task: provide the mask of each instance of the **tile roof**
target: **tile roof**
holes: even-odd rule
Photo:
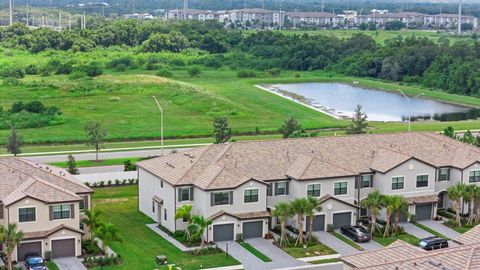
[[[92,190],[74,178],[64,170],[51,166],[38,164],[19,158],[0,158],[0,201],[7,205],[25,197],[31,197],[49,203],[71,201],[77,201],[81,198],[76,194],[88,193],[92,193]]]
[[[460,243],[465,245],[477,243],[480,243],[480,226],[476,226],[458,237],[454,239],[455,242]]]
[[[324,12],[286,12],[286,15],[291,17],[300,18],[337,18],[338,16],[337,14]]]
[[[33,239],[44,238],[62,229],[64,229],[82,234],[84,234],[85,233],[81,230],[70,227],[62,224],[50,230],[43,231],[25,232],[24,235],[24,239]]]
[[[425,196],[408,197],[404,198],[407,200],[408,204],[415,204],[430,203],[434,203],[438,202],[438,196],[436,195],[427,195]]]
[[[379,250],[359,253],[342,257],[340,259],[355,269],[372,270],[459,270],[480,269],[480,242],[478,237],[480,226],[471,229],[464,239],[462,240],[462,235],[459,239],[467,244],[431,251],[424,251],[424,250],[398,240],[393,244],[385,248]]]
[[[256,219],[261,218],[265,218],[270,217],[270,213],[267,211],[252,212],[240,213],[230,213],[222,210],[208,217],[208,220],[214,220],[222,216],[223,215],[228,215],[236,218],[240,220]]]
[[[203,189],[222,188],[234,188],[252,179],[260,181],[269,181],[293,178],[300,180],[305,179],[319,179],[331,177],[348,176],[375,171],[384,173],[410,159],[415,159],[436,167],[449,166],[463,169],[480,160],[480,149],[436,133],[394,133],[392,134],[374,134],[328,137],[289,139],[265,141],[246,141],[213,145],[197,148],[188,152],[177,153],[139,162],[138,166],[174,185],[195,185]]]

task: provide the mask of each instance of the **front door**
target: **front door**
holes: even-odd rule
[[[445,207],[444,203],[445,199],[445,192],[440,192],[438,196],[438,203],[437,205],[439,209],[444,209]]]
[[[162,210],[163,210],[161,206],[162,205],[157,203],[157,216],[158,220],[157,218],[159,224],[161,225],[162,223]]]

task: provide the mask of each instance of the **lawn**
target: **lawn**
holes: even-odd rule
[[[234,265],[240,264],[235,259],[223,253],[219,253],[210,255],[198,256],[185,253],[179,250],[169,242],[161,237],[144,225],[153,222],[152,220],[138,211],[136,186],[95,189],[95,193],[93,197],[95,207],[103,212],[103,220],[117,225],[120,230],[120,235],[123,240],[121,243],[116,242],[111,244],[111,248],[123,257],[124,263],[118,266],[104,267],[104,269],[126,270],[127,269],[159,269],[155,262],[155,256],[160,255],[166,255],[169,263],[175,264],[183,269],[196,269]]]
[[[333,231],[334,232],[329,232],[339,239],[344,242],[358,250],[363,251],[364,249],[359,245],[350,239],[340,233]]]
[[[332,259],[327,259],[314,261],[308,262],[311,264],[321,264],[332,263],[339,262],[341,261],[337,258],[330,258]]]
[[[374,236],[373,239],[375,241],[384,246],[387,246],[391,244],[397,240],[398,239],[411,244],[415,246],[418,246],[420,241],[420,239],[412,235],[405,233],[401,234],[400,233],[397,237],[393,235],[392,235],[389,237],[384,238],[382,237],[378,237]]]
[[[135,158],[127,158],[109,159],[96,161],[94,160],[86,160],[76,161],[77,168],[78,167],[89,167],[102,166],[123,165],[126,160],[129,160],[134,164],[139,161],[143,160],[145,158],[137,158],[133,157]],[[67,162],[63,162],[53,162],[47,164],[63,168],[67,168]]]
[[[241,245],[241,246],[251,253],[264,262],[271,262],[272,260],[268,257],[256,249],[248,243],[247,242],[243,242],[239,244]]]
[[[258,72],[257,78],[237,78],[237,72],[225,67],[218,69],[204,69],[199,77],[191,78],[184,68],[173,70],[174,76],[171,80],[153,76],[154,71],[136,69],[117,73],[107,69],[104,75],[91,79],[70,80],[66,75],[56,75],[48,77],[26,76],[18,86],[0,85],[0,107],[9,108],[14,101],[40,100],[47,106],[58,106],[64,113],[66,121],[59,125],[19,130],[27,144],[75,144],[71,146],[54,146],[47,148],[59,151],[92,149],[82,144],[86,140],[83,127],[86,123],[93,120],[101,122],[108,131],[107,141],[126,141],[139,140],[143,142],[132,142],[130,146],[154,145],[159,142],[144,142],[145,140],[158,139],[160,132],[160,123],[159,112],[151,96],[155,95],[163,106],[165,125],[165,137],[169,139],[183,139],[200,138],[192,141],[211,142],[212,122],[213,118],[219,116],[227,116],[231,126],[237,134],[267,134],[276,133],[286,118],[292,115],[296,117],[304,128],[308,130],[346,127],[349,121],[334,119],[321,113],[254,87],[257,83],[331,82],[352,83],[356,81],[360,87],[378,88],[387,91],[396,91],[400,89],[408,94],[424,93],[425,97],[455,103],[480,107],[480,99],[473,97],[455,95],[414,85],[404,85],[365,78],[353,78],[322,71],[294,72],[285,70],[278,78],[273,78],[265,72]],[[412,124],[412,131],[440,131],[452,124],[457,130],[479,128],[480,120],[451,122],[416,122]],[[407,131],[407,123],[370,122],[371,132],[384,132]],[[25,152],[39,152],[47,150],[43,145],[25,148]],[[4,140],[9,130],[0,130],[0,140]],[[115,143],[106,147],[122,147],[121,143]],[[339,133],[330,130],[328,134]],[[87,52],[83,57],[89,57]]]
[[[294,242],[292,242],[283,248],[281,249],[291,256],[295,258],[300,258],[316,256],[329,255],[337,253],[334,250],[327,246],[319,242],[311,243],[307,245],[306,249],[301,245],[299,245],[295,246]]]
[[[47,261],[46,264],[49,270],[59,270],[58,266],[52,261]]]
[[[421,229],[426,231],[434,235],[435,236],[449,240],[451,239],[438,232],[424,225],[419,223],[415,223],[415,225]]]

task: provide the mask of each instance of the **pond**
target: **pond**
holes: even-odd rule
[[[368,115],[368,119],[372,121],[407,121],[410,114],[412,115],[412,121],[422,120],[455,121],[480,118],[480,109],[461,106],[418,97],[410,97],[408,100],[399,93],[363,88],[352,85],[337,83],[296,83],[294,84],[277,84],[262,86],[261,88],[290,99],[331,115],[338,118],[350,118],[357,104],[362,105],[362,110]]]

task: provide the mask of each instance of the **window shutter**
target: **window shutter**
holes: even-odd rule
[[[177,194],[178,202],[181,202],[182,201],[181,194],[181,188],[178,188],[177,190]]]
[[[193,201],[194,199],[194,189],[192,186],[190,189],[190,201]]]
[[[289,195],[289,182],[285,182],[286,191],[286,195]]]
[[[214,193],[211,193],[211,206],[212,206],[216,205],[214,204],[215,200],[214,202],[215,196],[214,198]]]
[[[89,209],[89,196],[84,196],[84,209]]]
[[[53,206],[49,206],[49,220],[53,220]]]
[[[76,205],[72,204],[70,206],[71,215],[71,219],[74,219],[75,217],[75,206]]]
[[[361,182],[360,186],[363,187],[363,182],[362,176],[358,176],[356,177],[355,178],[355,189],[358,189],[359,186],[359,182],[362,181],[362,184]]]
[[[3,219],[4,217],[4,213],[3,204],[0,203],[0,219]]]
[[[373,176],[371,176],[370,179],[370,186],[372,189],[373,185]]]
[[[272,184],[268,184],[267,189],[267,196],[272,196]]]
[[[233,191],[230,191],[229,194],[229,202],[231,206],[233,203]]]
[[[276,197],[278,194],[278,183],[274,183],[274,190],[275,188],[274,193]]]

